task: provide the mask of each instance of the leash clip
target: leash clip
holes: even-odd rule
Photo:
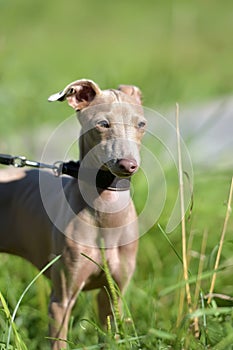
[[[52,169],[54,176],[58,177],[63,174],[63,163],[62,161],[58,161],[54,163]]]
[[[12,158],[12,165],[16,168],[20,168],[25,166],[26,164],[26,157],[22,156],[16,156]]]

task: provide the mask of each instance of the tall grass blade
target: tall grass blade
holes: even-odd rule
[[[233,188],[233,178],[232,176],[228,200],[226,214],[223,227],[222,233],[220,238],[219,247],[217,254],[215,265],[214,269],[217,270],[219,265],[224,240],[227,229],[227,227],[231,211],[231,207]],[[213,293],[216,280],[216,273],[214,273],[212,279],[210,288],[209,293],[209,299],[208,297],[207,303],[210,304],[211,300],[211,296]]]
[[[203,336],[203,340],[205,347],[207,344],[207,332],[208,334],[207,325],[207,318],[205,313],[203,313],[203,330],[204,328]],[[200,291],[201,307],[203,311],[205,308],[205,303],[204,296],[202,291]]]
[[[204,261],[206,248],[207,242],[208,232],[209,231],[205,230],[203,235],[199,263],[197,277],[196,286],[194,296],[194,309],[196,309],[198,304],[200,293],[201,295],[201,276],[203,271],[204,265]],[[195,337],[198,338],[199,338],[200,333],[199,331],[199,327],[198,318],[196,318],[195,317],[194,322]]]
[[[0,293],[0,300],[2,304],[4,312],[5,312],[7,318],[10,322],[10,324],[12,324],[13,333],[14,333],[16,347],[20,350],[26,350],[26,346],[21,338],[18,333],[15,325],[12,321],[12,319],[9,308],[8,309],[7,303],[4,298],[1,292]],[[6,345],[6,349],[9,349],[9,345]]]
[[[182,257],[179,253],[174,245],[171,241],[170,239],[164,230],[159,223],[158,226],[165,239],[166,239],[173,251],[183,266],[183,261]]]
[[[8,332],[7,344],[7,348],[8,348],[10,344],[10,340],[12,329],[16,315],[17,312],[22,300],[27,292],[40,276],[56,262],[61,256],[62,255],[58,255],[43,268],[35,277],[29,284],[25,289],[21,295],[17,303],[12,315],[10,324]]]
[[[107,295],[108,293],[109,301],[112,306],[114,321],[116,329],[116,333],[117,332],[122,336],[124,332],[123,331],[123,327],[121,318],[120,314],[119,305],[118,301],[121,296],[118,287],[112,277],[109,268],[106,258],[105,253],[104,242],[105,241],[101,240],[101,254],[102,262],[103,266],[97,263],[91,258],[85,254],[82,253],[82,255],[95,264],[102,270],[104,271],[107,280],[108,286],[108,288],[105,288]]]
[[[182,287],[179,291],[179,296],[178,305],[177,314],[176,327],[179,327],[181,321],[183,317],[184,304],[185,300],[185,289],[183,288]]]
[[[103,267],[107,281],[111,298],[112,300],[113,310],[114,312],[113,313],[115,318],[117,329],[118,327],[118,332],[119,332],[121,336],[123,333],[122,321],[120,315],[119,305],[118,300],[119,300],[115,286],[115,283],[111,275],[111,274],[107,261],[105,253],[104,242],[102,239],[101,246],[101,255],[102,259]]]
[[[179,105],[177,102],[176,107],[176,127],[177,143],[178,161],[179,179],[180,199],[181,219],[182,241],[182,248],[183,270],[183,275],[185,282],[186,295],[188,307],[190,314],[192,311],[192,304],[190,288],[188,280],[189,276],[188,275],[187,251],[186,235],[185,218],[184,192],[183,172],[182,163],[181,145],[180,138],[179,117]]]

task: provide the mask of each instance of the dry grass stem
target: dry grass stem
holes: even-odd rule
[[[201,248],[201,252],[200,256],[199,263],[197,278],[196,286],[194,296],[194,310],[197,308],[198,304],[199,297],[201,288],[201,276],[203,271],[205,254],[207,242],[208,232],[209,231],[205,230],[203,235]],[[199,338],[200,334],[198,318],[199,317],[195,317],[194,320],[194,334],[196,338]]]
[[[179,293],[179,305],[177,315],[178,313],[176,324],[177,328],[179,326],[181,321],[182,321],[183,315],[184,306],[185,296],[185,289],[183,288],[182,287]],[[189,236],[187,247],[187,266],[189,266],[191,258],[191,253],[193,241],[195,233],[194,229],[193,231],[192,229],[191,232]]]
[[[201,285],[201,276],[203,271],[205,254],[207,243],[208,232],[209,231],[205,230],[204,231],[202,242],[201,251],[199,262],[197,278],[196,286],[194,296],[194,309],[198,308],[197,307],[200,293]]]
[[[177,102],[176,107],[176,128],[177,140],[178,162],[179,183],[180,195],[181,219],[182,239],[182,246],[183,268],[183,276],[186,283],[185,285],[187,302],[189,311],[191,314],[192,310],[192,303],[190,290],[190,286],[188,280],[188,272],[187,251],[186,234],[185,219],[184,192],[183,171],[182,165],[181,144],[180,139],[179,118],[179,105]]]
[[[183,317],[184,304],[185,298],[185,289],[183,288],[181,288],[179,292],[179,304],[177,314],[177,319],[176,324],[177,328],[179,327]]]
[[[195,230],[191,230],[190,233],[187,246],[187,265],[190,266],[190,262],[192,257],[192,250],[193,242],[195,234]]]
[[[231,183],[228,200],[226,214],[225,218],[222,232],[219,244],[219,248],[218,250],[216,259],[214,269],[216,271],[218,269],[221,255],[224,239],[226,232],[229,219],[231,211],[232,194],[233,190],[233,178],[232,176]],[[215,271],[214,273],[212,279],[210,288],[209,292],[209,296],[207,302],[209,304],[210,304],[212,297],[216,280],[216,273]]]

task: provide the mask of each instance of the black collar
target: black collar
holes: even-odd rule
[[[96,175],[96,169],[84,169],[82,168],[80,172],[80,162],[70,161],[62,164],[62,174],[65,174],[86,182],[93,185],[95,179],[96,187],[102,189],[106,189],[114,191],[125,191],[130,189],[130,178],[121,178],[116,176],[109,171],[99,169]]]

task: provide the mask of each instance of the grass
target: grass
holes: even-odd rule
[[[4,346],[8,349],[11,347],[10,344],[12,332],[13,329],[15,348],[16,348],[24,350],[27,348],[26,347],[20,336],[20,335],[15,324],[15,318],[20,305],[24,297],[27,292],[40,276],[54,263],[61,257],[57,256],[37,274],[25,289],[19,299],[12,313],[12,316],[7,305],[7,303],[4,298],[2,294],[0,292],[0,300],[2,304],[3,310],[5,314],[7,320],[9,324],[9,327],[7,332],[6,345],[3,341]]]
[[[38,153],[31,141],[39,127],[45,128],[59,124],[67,113],[67,107],[63,104],[54,104],[52,108],[46,101],[48,96],[73,80],[84,77],[94,79],[102,88],[115,87],[122,83],[139,85],[143,92],[145,105],[161,110],[179,101],[180,105],[199,102],[232,94],[232,59],[233,49],[231,37],[232,29],[232,0],[226,0],[223,4],[216,0],[199,1],[153,1],[133,2],[122,0],[115,2],[70,0],[69,4],[53,0],[46,2],[23,0],[19,2],[0,0],[0,45],[0,153],[24,154],[30,158]],[[185,226],[186,251],[183,257],[181,225],[168,235],[164,232],[173,207],[179,185],[176,171],[168,168],[166,175],[167,192],[165,206],[157,222],[140,240],[137,267],[132,281],[123,299],[126,320],[121,338],[117,342],[111,329],[103,336],[108,349],[216,349],[231,350],[233,341],[233,325],[232,298],[232,238],[233,226],[232,217],[229,217],[223,241],[220,237],[226,214],[228,197],[232,172],[194,169],[194,206],[190,214],[186,213]],[[51,286],[49,281],[41,275],[30,287],[22,300],[14,320],[11,341],[13,348],[35,350],[49,349],[48,335],[48,300]],[[20,258],[0,254],[0,289],[1,293],[0,316],[0,349],[6,348],[10,319],[25,288],[38,275],[38,271]],[[71,349],[99,349],[98,322],[94,292],[81,293],[70,323],[69,342]],[[143,177],[140,173],[134,177],[137,188],[135,195],[135,206],[140,210],[145,199]],[[192,310],[188,310],[185,292],[188,283],[190,287]],[[214,289],[215,296],[208,301],[205,296],[211,291],[211,279],[215,276]],[[182,259],[187,256],[186,276],[184,280]],[[216,264],[216,258],[221,247],[220,261]],[[154,187],[152,192],[157,195],[158,188]]]

